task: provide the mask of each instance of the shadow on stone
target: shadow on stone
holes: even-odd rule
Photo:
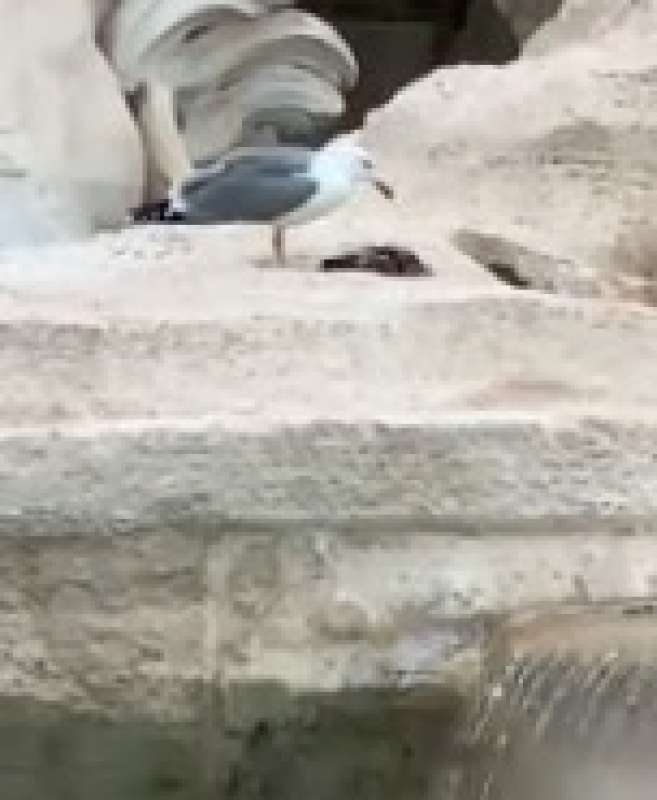
[[[292,693],[277,682],[234,683],[203,711],[197,723],[163,723],[134,719],[109,720],[23,700],[0,701],[0,791],[3,798],[70,800],[170,800],[256,800],[260,798],[331,800],[350,797],[354,800],[477,800],[487,798],[620,797],[649,800],[654,782],[655,669],[606,657],[586,662],[572,656],[515,659],[490,672],[468,714],[462,704],[436,690],[419,702],[403,690],[347,689],[332,693]]]
[[[495,277],[499,281],[517,289],[531,289],[547,293],[567,296],[592,298],[600,296],[600,282],[596,277],[586,273],[578,263],[572,259],[538,251],[519,242],[498,235],[461,227],[452,234],[451,241],[456,248]]]
[[[199,727],[190,723],[164,724],[141,720],[115,722],[92,713],[73,713],[60,706],[19,699],[3,698],[0,704],[0,796],[9,800],[89,800],[133,800],[190,800],[205,797],[205,785],[199,757]]]
[[[499,280],[515,288],[524,289],[531,288],[531,282],[527,279],[520,275],[513,265],[502,262],[492,261],[481,265]]]
[[[455,708],[441,698],[437,705],[428,703],[418,707],[406,703],[405,693],[358,689],[322,694],[306,693],[292,694],[280,684],[256,682],[233,685],[217,697],[214,709],[203,709],[198,723],[159,723],[136,719],[109,720],[98,715],[73,713],[61,707],[16,699],[0,701],[0,793],[3,798],[65,800],[196,800],[200,798],[259,798],[332,800],[339,797],[378,800],[383,796],[413,800],[431,796],[431,788],[444,765]]]

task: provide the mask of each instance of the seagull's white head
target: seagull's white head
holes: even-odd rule
[[[383,181],[377,176],[374,162],[372,157],[366,149],[352,141],[339,139],[327,145],[319,155],[323,170],[337,170],[347,175],[350,183],[362,183],[371,184],[388,199],[392,199],[394,193],[390,186]]]

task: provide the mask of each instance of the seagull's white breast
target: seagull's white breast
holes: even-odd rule
[[[317,191],[304,205],[282,216],[280,222],[286,225],[300,225],[318,218],[340,206],[349,199],[357,188],[357,183],[354,178],[352,165],[340,158],[338,153],[329,155],[324,153],[319,157],[315,158],[311,166],[310,175],[317,183]]]

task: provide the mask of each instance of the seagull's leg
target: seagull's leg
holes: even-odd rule
[[[284,230],[283,226],[273,225],[273,249],[276,265],[280,267],[284,265],[285,261],[285,247]]]

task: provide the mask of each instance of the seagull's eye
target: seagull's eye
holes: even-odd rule
[[[208,24],[200,24],[184,32],[183,41],[186,45],[199,39],[208,34],[212,30],[212,26]]]
[[[364,168],[370,170],[368,169],[373,169],[374,165],[372,161],[369,159],[363,159],[362,163]]]

